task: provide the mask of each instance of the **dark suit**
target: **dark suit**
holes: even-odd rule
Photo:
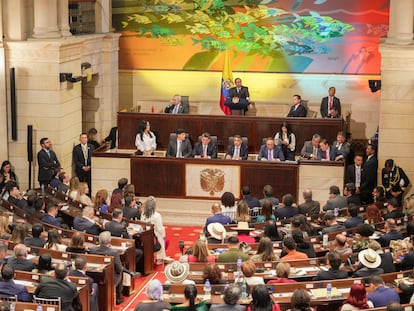
[[[107,231],[111,232],[111,235],[117,237],[121,237],[129,239],[131,238],[127,231],[126,227],[122,224],[115,220],[110,220],[112,221],[107,222],[104,227]]]
[[[228,97],[230,100],[231,101],[234,97],[238,97],[240,99],[246,99],[250,97],[248,87],[242,86],[241,86],[239,91],[238,92],[237,87],[234,87],[229,90],[229,94]],[[245,112],[249,111],[248,110],[247,106],[244,111]]]
[[[28,205],[26,200],[22,199],[18,199],[12,196],[9,196],[8,199],[9,202],[24,210],[27,209],[27,205]]]
[[[117,145],[117,136],[118,128],[116,127],[112,127],[109,134],[104,140],[106,142],[111,141],[110,149],[112,149],[116,147]]]
[[[358,224],[362,224],[364,222],[364,218],[360,216],[355,216],[357,217],[352,217],[348,219],[343,223],[346,228],[353,228],[357,226]]]
[[[299,104],[295,111],[295,105],[292,105],[288,114],[287,117],[306,117],[307,115],[307,110],[303,105]]]
[[[273,150],[273,159],[275,159],[277,158],[284,162],[285,158],[282,151],[282,150],[279,146],[274,146]],[[268,149],[266,145],[262,145],[259,152],[258,159],[259,161],[263,159],[261,158],[268,159]]]
[[[340,209],[344,208],[348,206],[348,202],[347,197],[342,196],[340,195],[336,195],[334,198],[328,199],[326,204],[323,208],[324,211],[333,210],[336,208]]]
[[[300,214],[307,215],[315,215],[320,213],[320,204],[318,201],[308,200],[298,206],[299,212]]]
[[[53,150],[49,150],[49,154],[48,156],[47,152],[43,149],[38,152],[37,157],[38,164],[39,168],[38,175],[38,180],[41,185],[48,185],[51,180],[55,176],[56,170],[60,168],[60,163],[54,151]]]
[[[74,230],[75,230],[88,233],[89,234],[95,235],[99,235],[100,231],[99,227],[95,224],[95,222],[90,221],[84,217],[80,216],[78,216],[74,218],[73,222],[73,226]]]
[[[192,147],[190,142],[189,139],[186,139],[181,142],[181,150],[182,156],[183,158],[187,158],[192,157]],[[167,149],[166,156],[169,157],[176,157],[177,153],[177,140],[175,139],[171,140],[170,141]]]
[[[353,195],[351,195],[347,197],[348,202],[348,206],[350,204],[354,204],[358,206],[362,205],[361,204],[361,201],[359,195],[355,194]]]
[[[329,146],[329,160],[331,161],[335,161],[336,156],[338,155],[338,152],[336,148],[337,147]],[[318,150],[317,160],[326,160],[326,152],[321,149]]]
[[[324,118],[328,118],[330,114],[330,112],[328,108],[329,99],[328,95],[327,97],[322,98],[320,109],[321,117]],[[341,106],[340,99],[334,96],[333,99],[332,104],[332,108],[336,108],[338,110],[338,114],[341,114]]]
[[[240,159],[245,160],[247,160],[248,156],[248,146],[242,143],[242,144],[240,145],[239,154]],[[229,155],[233,158],[234,153],[235,149],[235,148],[234,144],[230,144],[227,149],[226,157],[228,155]]]
[[[287,219],[291,218],[299,213],[299,209],[291,206],[287,206],[285,207],[278,208],[275,212],[275,217],[279,220],[283,219]]]
[[[74,310],[72,303],[74,299],[78,294],[77,289],[75,284],[67,281],[67,280],[58,279],[54,278],[46,278],[38,285],[34,293],[37,297],[42,298],[56,298],[61,297],[61,311],[70,311]]]
[[[397,231],[393,230],[392,230],[387,233],[381,236],[378,240],[382,247],[389,247],[391,239],[392,240],[398,240],[403,239],[403,237],[401,233]]]
[[[24,244],[37,247],[43,248],[46,242],[43,238],[37,237],[26,237],[23,242]]]
[[[87,146],[87,159],[85,159],[83,150],[81,144],[76,145],[73,149],[73,161],[75,164],[75,171],[76,175],[82,183],[83,182],[87,182],[91,194],[91,170],[90,170],[86,172],[82,169],[82,167],[87,166],[91,167],[91,159],[94,148],[94,146],[88,143]]]
[[[123,267],[121,262],[120,257],[118,252],[113,250],[107,246],[101,245],[100,246],[91,248],[89,252],[91,254],[95,254],[109,256],[113,256],[114,258],[115,274],[114,284],[117,288],[116,292],[117,298],[117,299],[121,298],[122,288],[122,275]]]
[[[320,149],[319,146],[316,149],[316,153],[314,153],[314,147],[312,143],[312,141],[305,141],[304,145],[301,150],[301,154],[304,158],[308,158],[308,160],[311,156],[311,154],[315,156],[315,158],[316,158]]]
[[[12,280],[4,280],[0,282],[0,295],[5,296],[12,296],[17,295],[17,297],[18,301],[27,302],[31,302],[32,300],[31,296],[29,295],[28,291],[24,285],[21,285],[17,284]]]
[[[90,311],[99,311],[98,292],[98,284],[94,283],[94,280],[90,277],[83,273],[83,271],[75,270],[69,270],[69,274],[70,276],[81,277],[87,277],[89,278],[90,292]]]
[[[60,182],[57,187],[57,191],[61,192],[65,194],[67,194],[69,190],[69,186],[65,184],[62,182]]]
[[[55,226],[58,227],[62,227],[62,225],[60,221],[55,217],[51,215],[47,214],[45,214],[41,219],[42,221]]]
[[[136,208],[137,207],[124,206],[123,209],[123,217],[127,219],[130,219],[139,220],[141,216],[140,209]]]
[[[361,200],[363,204],[371,203],[373,202],[372,193],[373,189],[377,186],[377,177],[378,161],[375,153],[371,158],[367,159],[362,166],[360,191],[361,195]]]
[[[32,261],[25,258],[20,258],[12,257],[7,260],[7,263],[11,265],[14,269],[15,270],[19,270],[31,272],[32,270],[36,268],[35,264]]]
[[[345,183],[354,183],[356,186],[356,165],[354,164],[352,164],[347,166],[345,176]],[[361,171],[361,175],[362,175],[362,170]],[[360,176],[361,179],[362,176]],[[360,168],[362,169],[362,167]]]
[[[189,112],[189,106],[188,104],[180,103],[178,107],[177,114],[188,114]],[[167,106],[164,111],[166,113],[173,113],[175,105],[173,104]]]
[[[337,149],[337,151],[338,155],[342,155],[344,160],[347,160],[348,155],[350,151],[350,144],[347,142],[343,142],[345,143],[340,144],[336,141],[334,141],[332,145],[333,146]]]
[[[317,275],[312,279],[318,281],[321,280],[326,280],[341,279],[348,278],[348,271],[330,268],[329,269],[328,271],[319,271]]]
[[[404,217],[404,215],[400,210],[396,209],[393,210],[389,212],[388,212],[383,216],[384,220],[386,220],[390,218],[391,218],[395,219]]]
[[[207,157],[213,158],[217,158],[217,145],[211,141],[210,142],[207,146]],[[200,141],[196,143],[193,152],[193,156],[203,156],[203,145],[201,141]]]

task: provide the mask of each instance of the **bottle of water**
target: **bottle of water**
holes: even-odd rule
[[[227,289],[229,287],[229,283],[230,282],[226,281],[224,289]]]
[[[243,280],[241,291],[241,300],[244,301],[247,299],[247,285],[245,280]]]
[[[237,269],[235,277],[235,282],[236,284],[238,280],[242,275],[241,267],[242,265],[242,261],[241,257],[238,257],[237,262]]]
[[[404,225],[407,225],[408,221],[408,216],[406,212],[403,219]]]
[[[327,284],[326,293],[326,297],[327,299],[331,299],[332,297],[332,284],[330,282]]]
[[[209,280],[210,279],[206,279],[204,286],[204,300],[211,300],[211,286]]]
[[[39,303],[37,306],[36,311],[43,311],[42,305]]]
[[[337,218],[339,213],[338,209],[336,206],[334,209],[334,214],[335,218]]]

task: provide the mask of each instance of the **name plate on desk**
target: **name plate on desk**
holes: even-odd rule
[[[193,196],[209,198],[220,198],[225,191],[229,191],[233,193],[238,193],[240,186],[240,167],[235,165],[221,165],[185,164],[186,190],[186,196]]]

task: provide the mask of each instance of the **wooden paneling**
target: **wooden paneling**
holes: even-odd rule
[[[152,130],[157,137],[157,149],[164,150],[168,147],[169,134],[176,131],[178,128],[182,128],[189,133],[190,139],[196,140],[199,135],[204,132],[208,132],[212,135],[217,135],[219,151],[222,152],[227,148],[228,137],[237,134],[248,137],[249,141],[249,152],[254,153],[258,153],[261,144],[262,138],[275,135],[284,121],[287,121],[292,130],[296,136],[296,153],[299,154],[304,142],[311,139],[312,135],[316,132],[331,143],[336,139],[336,135],[338,131],[342,130],[342,120],[310,118],[279,118],[261,117],[235,116],[178,115],[147,113],[125,113],[118,113],[119,148],[124,149],[134,149],[135,137],[141,120],[146,120],[150,122]]]

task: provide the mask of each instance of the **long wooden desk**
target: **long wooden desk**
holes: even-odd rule
[[[285,120],[289,125],[296,138],[296,153],[299,154],[304,142],[311,139],[312,135],[316,132],[331,143],[336,139],[337,132],[342,130],[342,121],[331,119],[301,118],[259,117],[237,116],[218,116],[181,114],[177,115],[169,114],[141,113],[132,113],[118,112],[118,134],[119,140],[118,147],[122,149],[135,149],[135,139],[141,119],[142,120],[150,121],[151,129],[157,137],[157,149],[162,150],[166,150],[168,145],[170,133],[175,133],[178,128],[182,128],[189,133],[189,137],[195,141],[203,132],[208,132],[212,135],[218,135],[218,148],[219,152],[226,151],[228,144],[228,137],[237,134],[248,137],[249,152],[257,154],[262,143],[262,139],[269,136],[274,137]]]

